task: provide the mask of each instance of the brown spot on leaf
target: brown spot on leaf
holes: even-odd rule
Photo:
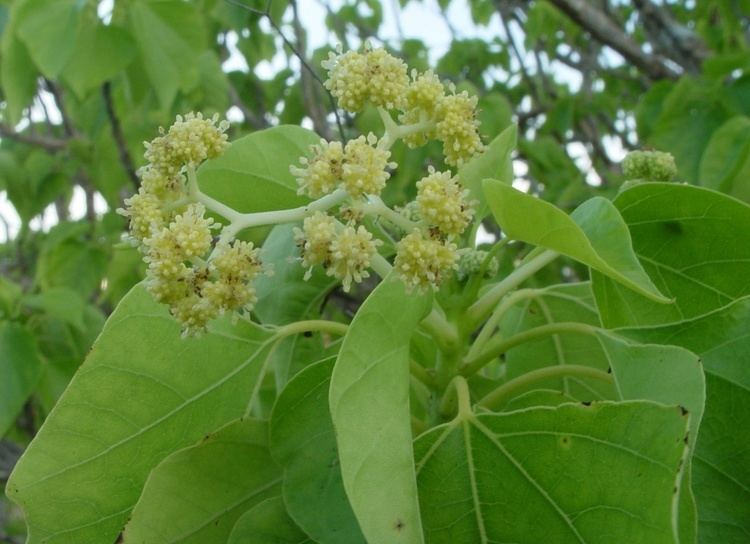
[[[398,532],[399,532],[405,527],[405,523],[399,518],[396,522],[394,526],[395,530]]]

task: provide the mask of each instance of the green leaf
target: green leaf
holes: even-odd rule
[[[555,285],[532,291],[533,295],[509,310],[503,319],[500,328],[503,337],[508,337],[536,327],[565,322],[575,322],[598,326],[599,320],[589,282],[583,283]],[[598,340],[589,334],[553,334],[515,347],[507,352],[504,359],[507,365],[507,379],[512,379],[537,369],[554,365],[581,364],[607,370],[608,364]],[[533,388],[557,389],[565,395],[581,400],[613,399],[615,391],[611,385],[594,380],[582,380],[570,377],[534,382]]]
[[[569,216],[551,204],[515,189],[496,180],[485,180],[483,185],[492,213],[500,226],[510,238],[530,243],[559,252],[583,263],[652,300],[660,303],[669,302],[658,290],[641,266],[633,251],[629,232],[617,209],[607,200],[601,197],[595,197],[582,204]]]
[[[746,202],[750,201],[750,118],[743,116],[737,116],[732,118],[715,131],[701,159],[699,181],[701,185],[727,193]]]
[[[208,161],[199,169],[198,176],[202,191],[241,212],[254,212],[283,209],[305,204],[309,199],[297,194],[297,182],[289,170],[290,166],[299,164],[300,157],[309,155],[311,145],[319,142],[320,137],[308,130],[295,126],[280,126],[250,134],[233,142],[229,149],[219,158]]]
[[[457,170],[460,183],[469,190],[471,199],[479,202],[476,211],[477,217],[481,218],[487,215],[488,209],[485,193],[482,189],[482,180],[489,178],[497,179],[509,185],[513,180],[513,174],[512,153],[516,146],[517,138],[517,128],[515,124],[511,124],[495,137],[483,153],[473,158]]]
[[[268,426],[266,422],[252,419],[243,419],[231,423],[206,437],[198,444],[171,454],[152,470],[123,534],[122,542],[177,543],[190,543],[225,542],[237,519],[247,510],[278,493],[281,475],[268,450]]]
[[[28,308],[45,312],[53,317],[71,325],[82,332],[85,328],[84,320],[85,302],[78,293],[70,289],[59,287],[48,289],[37,295],[30,295],[23,298],[22,303]]]
[[[308,317],[321,302],[331,288],[338,283],[336,279],[326,275],[325,272],[316,267],[308,280],[304,280],[306,270],[301,266],[299,252],[294,240],[294,225],[288,224],[274,227],[264,242],[262,250],[263,262],[273,270],[273,276],[260,276],[255,283],[258,301],[253,309],[263,323],[279,325],[285,324]]]
[[[141,62],[163,109],[169,109],[179,89],[187,92],[199,83],[199,58],[204,49],[205,41],[205,33],[201,14],[195,6],[179,0],[170,0],[155,2],[135,0],[128,3],[128,19],[133,36],[139,47]]]
[[[730,115],[729,109],[722,101],[719,82],[711,82],[690,77],[684,77],[677,83],[664,100],[660,113],[653,126],[653,131],[645,142],[650,146],[672,153],[676,160],[680,178],[690,182],[697,182],[699,175],[699,166],[701,158],[712,134]]]
[[[97,23],[84,25],[78,35],[70,62],[66,64],[62,76],[79,98],[83,99],[87,92],[96,88],[120,73],[130,62],[136,54],[135,44],[129,33],[124,29],[113,25],[105,26]]]
[[[42,364],[34,338],[21,324],[2,321],[0,325],[0,387],[0,437],[4,436],[6,432],[13,422],[36,385],[42,370]]]
[[[275,497],[258,504],[247,512],[238,520],[229,537],[228,544],[314,544],[312,540],[296,526],[286,511],[284,503],[281,497]]]
[[[77,34],[82,23],[82,17],[85,3],[80,0],[27,0],[17,12],[18,22],[18,35],[24,42],[32,59],[45,77],[53,79],[58,76],[70,59],[73,52]]]
[[[409,402],[409,340],[418,324],[430,308],[430,297],[406,294],[402,283],[389,275],[368,297],[357,313],[347,333],[333,372],[329,396],[331,414],[336,432],[344,486],[365,538],[371,544],[413,543],[422,542],[422,536],[412,453]]]
[[[592,272],[592,284],[603,323],[607,327],[654,325],[684,320],[712,311],[750,293],[750,283],[746,280],[750,275],[750,206],[720,193],[699,187],[667,183],[646,183],[632,186],[618,195],[614,203],[621,213],[631,232],[635,254],[661,291],[674,299],[673,305],[660,305],[626,289],[597,273]]]
[[[24,109],[30,105],[36,92],[37,84],[37,71],[34,66],[26,46],[17,36],[15,20],[11,18],[11,22],[3,30],[0,55],[0,75],[7,105],[10,124],[16,125],[20,120]]]
[[[283,495],[287,510],[296,523],[315,540],[329,544],[352,544],[365,542],[344,491],[333,425],[329,411],[327,396],[335,358],[331,358],[308,367],[296,375],[287,385],[275,403],[271,418],[271,451],[278,463],[284,467]]]
[[[415,443],[421,509],[427,543],[473,544],[479,542],[508,542],[535,544],[540,542],[573,543],[614,543],[647,542],[657,544],[675,542],[673,519],[675,512],[674,490],[679,480],[687,447],[684,442],[688,421],[678,408],[668,407],[645,401],[621,403],[598,403],[588,406],[567,404],[554,408],[533,408],[510,413],[463,416],[423,434]]]
[[[244,322],[232,327],[227,321],[219,321],[201,338],[181,338],[179,325],[167,314],[166,307],[155,303],[140,285],[124,298],[109,320],[86,360],[16,467],[7,485],[7,494],[24,509],[29,529],[29,542],[79,542],[112,544],[126,521],[152,468],[172,452],[195,443],[200,438],[244,414],[253,397],[261,367],[275,337],[270,332]]]
[[[700,317],[672,325],[618,329],[619,333],[640,341],[666,343],[682,346],[700,355],[706,375],[706,407],[693,458],[693,485],[698,507],[699,539],[701,543],[721,542],[729,544],[745,542],[750,531],[750,434],[745,430],[750,412],[750,336],[746,325],[750,320],[750,297],[744,297],[731,304]]]

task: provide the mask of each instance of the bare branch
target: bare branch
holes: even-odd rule
[[[67,144],[65,140],[49,137],[19,133],[9,126],[0,124],[0,137],[8,138],[23,143],[45,149],[52,152],[61,150],[66,148]]]
[[[119,159],[129,178],[135,187],[138,187],[139,181],[134,164],[127,147],[127,143],[123,133],[119,119],[116,114],[112,97],[111,86],[111,82],[107,81],[102,86],[102,93],[114,140],[118,149]]]
[[[680,75],[664,63],[663,57],[656,55],[650,55],[644,52],[638,43],[625,33],[603,12],[586,0],[548,0],[555,6],[600,42],[612,48],[641,70],[652,80],[675,78]]]

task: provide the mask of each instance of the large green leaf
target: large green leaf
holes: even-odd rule
[[[745,201],[750,201],[750,118],[743,116],[735,116],[721,126],[713,135],[704,153],[700,164],[699,181],[701,185],[727,193]]]
[[[735,199],[708,189],[672,183],[646,183],[633,186],[621,193],[614,201],[631,231],[635,253],[660,290],[676,300],[670,305],[656,304],[597,273],[592,272],[592,283],[603,324],[608,327],[655,325],[692,318],[725,305],[740,297],[750,294],[750,214],[750,206]]]
[[[416,327],[430,307],[430,297],[426,295],[407,295],[402,282],[389,275],[368,297],[357,313],[347,333],[333,372],[330,389],[330,409],[337,437],[344,486],[365,538],[369,544],[418,543],[422,540],[412,449],[409,402],[409,341]]]
[[[297,194],[297,182],[289,170],[290,166],[299,164],[300,157],[310,155],[309,146],[320,141],[320,137],[308,130],[297,126],[279,126],[251,134],[233,142],[229,149],[219,158],[207,162],[200,168],[198,175],[201,189],[207,194],[242,212],[255,212],[281,209],[302,205],[309,200]]]
[[[199,83],[199,70],[198,61],[205,44],[205,33],[201,14],[195,6],[178,0],[168,0],[157,2],[150,2],[142,0],[134,0],[128,3],[128,19],[132,33],[139,47],[142,64],[163,109],[169,108],[179,90],[189,90]]]
[[[78,34],[70,62],[66,64],[62,75],[80,99],[88,92],[120,73],[134,57],[136,52],[135,45],[129,33],[121,27],[113,26],[105,26],[96,22],[95,24],[89,23],[83,26]]]
[[[517,138],[517,126],[513,123],[495,137],[483,153],[473,158],[458,169],[458,176],[463,186],[469,189],[471,199],[479,203],[475,214],[480,218],[487,215],[488,209],[484,191],[482,189],[482,180],[489,178],[497,179],[507,184],[513,183],[513,175],[512,153],[516,146]]]
[[[236,523],[228,540],[228,544],[314,544],[312,540],[301,530],[296,526],[286,511],[284,503],[281,497],[274,497],[267,500],[257,505],[244,514]]]
[[[327,544],[352,544],[365,542],[346,496],[342,480],[334,431],[328,407],[328,391],[335,358],[331,358],[306,368],[295,376],[287,385],[275,403],[271,419],[271,447],[274,457],[284,468],[283,496],[288,512],[298,525],[315,540]]]
[[[595,197],[582,204],[569,216],[555,206],[533,196],[522,192],[496,180],[485,180],[483,186],[492,212],[499,225],[510,238],[530,243],[556,251],[579,261],[653,300],[660,303],[669,302],[654,285],[638,261],[631,246],[630,234],[621,216],[611,202],[602,197]]]
[[[675,542],[675,495],[687,449],[685,442],[688,422],[680,409],[643,401],[622,403],[596,403],[589,406],[567,404],[554,408],[533,408],[504,414],[463,415],[422,435],[415,443],[420,501],[427,543],[466,544],[504,542],[536,544],[542,542],[608,544],[642,542],[657,544]]]
[[[268,450],[268,424],[256,419],[241,419],[229,424],[218,431],[207,436],[198,444],[176,452],[167,457],[150,473],[142,494],[123,533],[122,542],[177,543],[190,543],[225,542],[237,519],[248,509],[278,494],[281,475]]]
[[[86,360],[16,467],[7,485],[7,494],[24,509],[29,529],[29,542],[79,542],[111,544],[126,521],[152,468],[172,452],[197,442],[200,438],[244,414],[250,402],[262,364],[275,338],[271,332],[244,322],[232,327],[228,320],[218,322],[201,338],[181,338],[179,325],[168,315],[165,307],[156,303],[140,285],[126,296],[109,319]]]
[[[16,13],[19,37],[23,40],[31,57],[44,75],[49,78],[57,77],[70,59],[74,49],[77,33],[82,22],[85,3],[78,0],[26,0],[21,6]]]
[[[0,437],[4,436],[7,430],[13,423],[28,397],[32,393],[41,373],[42,365],[34,337],[20,324],[0,320]]]
[[[599,320],[589,282],[555,285],[529,292],[530,296],[509,310],[502,321],[500,329],[504,338],[537,327],[558,323],[575,322],[598,326]],[[534,370],[553,365],[571,364],[592,366],[607,371],[608,364],[599,343],[595,337],[585,334],[554,334],[544,336],[534,341],[524,343],[508,351],[505,356],[507,378],[512,379]],[[561,377],[533,383],[533,388],[555,389],[580,400],[597,400],[614,398],[614,390],[611,385],[594,380],[585,380],[573,377]],[[524,393],[522,388],[518,393]]]
[[[653,327],[620,329],[619,333],[642,341],[668,343],[683,346],[700,355],[706,375],[706,408],[693,459],[693,486],[698,506],[699,542],[708,544],[713,542],[734,543],[746,542],[750,529],[750,434],[746,431],[750,409],[750,336],[747,325],[750,320],[750,297],[744,297],[736,302],[703,316],[677,324]]]

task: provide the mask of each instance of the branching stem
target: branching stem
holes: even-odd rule
[[[467,357],[463,365],[460,369],[460,373],[465,376],[471,376],[497,357],[511,349],[526,342],[554,334],[564,333],[595,334],[598,329],[593,326],[582,323],[572,322],[562,322],[544,325],[527,330],[505,339],[497,336],[487,342],[485,350],[472,358]]]
[[[608,383],[613,383],[613,378],[611,374],[598,369],[582,365],[559,365],[546,367],[529,372],[520,376],[501,385],[483,397],[477,404],[489,409],[494,410],[501,408],[506,400],[511,398],[519,391],[539,381],[552,378],[565,377],[576,377],[592,379]]]

